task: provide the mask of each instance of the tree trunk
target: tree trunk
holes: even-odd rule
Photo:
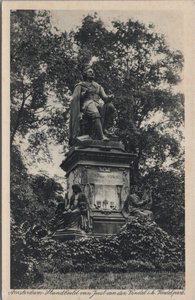
[[[140,178],[139,168],[139,165],[142,154],[142,149],[139,149],[138,155],[134,161],[133,168],[134,166],[134,180],[136,184],[139,180]]]
[[[26,100],[29,96],[29,94],[26,98],[25,95],[24,89],[23,88],[22,97],[22,103],[19,111],[18,114],[15,126],[11,136],[10,143],[11,147],[12,147],[15,136],[17,131],[20,124],[20,121],[23,113],[24,105]]]

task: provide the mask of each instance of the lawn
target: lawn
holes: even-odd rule
[[[44,283],[35,286],[32,288],[41,289],[184,289],[185,282],[184,273],[180,272],[175,273],[173,272],[142,272],[120,273],[88,273],[78,272],[76,273],[68,273],[64,274],[58,273],[53,274],[51,273],[46,273],[44,276]]]

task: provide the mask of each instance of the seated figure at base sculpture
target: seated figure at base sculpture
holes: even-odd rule
[[[150,211],[152,204],[151,188],[148,186],[145,187],[142,198],[140,200],[140,198],[137,193],[138,193],[138,189],[136,185],[131,188],[131,192],[127,197],[124,203],[124,205],[122,211],[123,216],[128,220],[131,216],[140,217],[148,219],[153,219],[153,213]]]
[[[81,229],[87,232],[90,228],[89,209],[89,205],[86,196],[82,191],[80,186],[77,184],[73,184],[72,188],[73,192],[73,194],[71,197],[69,202],[65,208],[65,210],[63,213],[63,228],[68,228]]]
[[[107,95],[101,85],[94,81],[94,70],[89,66],[84,69],[83,77],[84,81],[80,82],[76,85],[74,90],[70,107],[70,116],[69,137],[69,141],[70,145],[74,145],[78,136],[83,135],[88,135],[94,140],[109,140],[109,131],[112,131],[112,125],[116,116],[116,110],[113,104],[112,105],[113,94]]]

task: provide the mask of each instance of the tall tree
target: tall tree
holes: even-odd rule
[[[96,71],[96,78],[106,89],[110,89],[115,95],[115,106],[117,107],[119,118],[118,122],[120,139],[124,142],[127,151],[132,151],[137,153],[137,160],[135,166],[138,171],[146,170],[149,160],[161,167],[168,157],[174,157],[178,155],[180,150],[179,144],[181,135],[179,129],[183,122],[184,108],[184,96],[180,93],[174,93],[174,86],[180,82],[180,74],[183,64],[183,57],[181,51],[171,51],[166,42],[164,36],[156,33],[153,25],[146,26],[140,22],[130,20],[126,23],[119,21],[114,21],[110,30],[106,28],[96,14],[86,16],[83,20],[81,27],[75,32],[74,37],[79,49],[78,54],[78,61],[80,64],[88,62],[95,57],[95,61],[93,65]],[[162,117],[152,122],[152,117],[157,114]]]
[[[66,33],[60,34],[52,27],[50,20],[50,15],[48,11],[34,11],[29,10],[25,11],[17,10],[11,12],[11,144],[13,144],[15,137],[17,133],[24,136],[28,133],[30,129],[36,129],[46,123],[49,126],[48,135],[53,137],[54,139],[63,141],[67,135],[66,128],[69,96],[67,97],[68,91],[68,87],[73,81],[71,76],[73,76],[74,64],[72,45],[71,40]],[[57,106],[55,111],[51,105],[52,99],[58,99],[58,103],[61,103],[61,107]],[[58,135],[54,128],[58,125]],[[41,137],[44,142],[44,132]],[[38,139],[34,136],[31,141]],[[59,131],[63,126],[64,130]],[[58,115],[58,121],[55,120]],[[46,114],[43,114],[44,109]]]
[[[161,226],[172,234],[184,235],[184,185],[182,133],[184,118],[184,95],[174,90],[179,82],[184,60],[181,51],[173,51],[169,48],[163,35],[156,33],[153,25],[147,26],[140,22],[130,20],[126,22],[114,21],[110,28],[106,28],[97,14],[86,16],[83,20],[82,24],[75,33],[74,37],[78,47],[78,61],[80,65],[94,61],[93,65],[96,72],[96,79],[110,92],[114,92],[115,96],[114,103],[118,111],[118,118],[119,136],[125,145],[127,151],[137,153],[137,158],[134,165],[135,174],[135,181],[142,187],[146,182],[154,186],[153,195],[153,210],[156,220]]]

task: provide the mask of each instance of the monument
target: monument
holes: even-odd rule
[[[131,166],[135,158],[135,154],[131,154],[126,152],[122,143],[118,140],[114,123],[117,113],[112,101],[114,95],[107,95],[102,86],[94,81],[94,72],[91,67],[87,67],[84,71],[84,80],[76,85],[71,102],[70,119],[70,130],[69,139],[70,149],[60,167],[66,172],[68,195],[68,199],[72,198],[74,193],[73,189],[74,185],[79,185],[80,189],[87,200],[88,206],[85,210],[85,218],[87,215],[87,226],[82,226],[83,211],[77,210],[77,216],[80,215],[80,223],[72,224],[64,224],[54,233],[54,238],[59,239],[74,239],[86,236],[102,236],[116,234],[125,223],[125,218],[122,212],[125,201],[129,193],[130,185],[130,176]],[[67,217],[67,208],[65,208],[64,215],[65,220]]]

